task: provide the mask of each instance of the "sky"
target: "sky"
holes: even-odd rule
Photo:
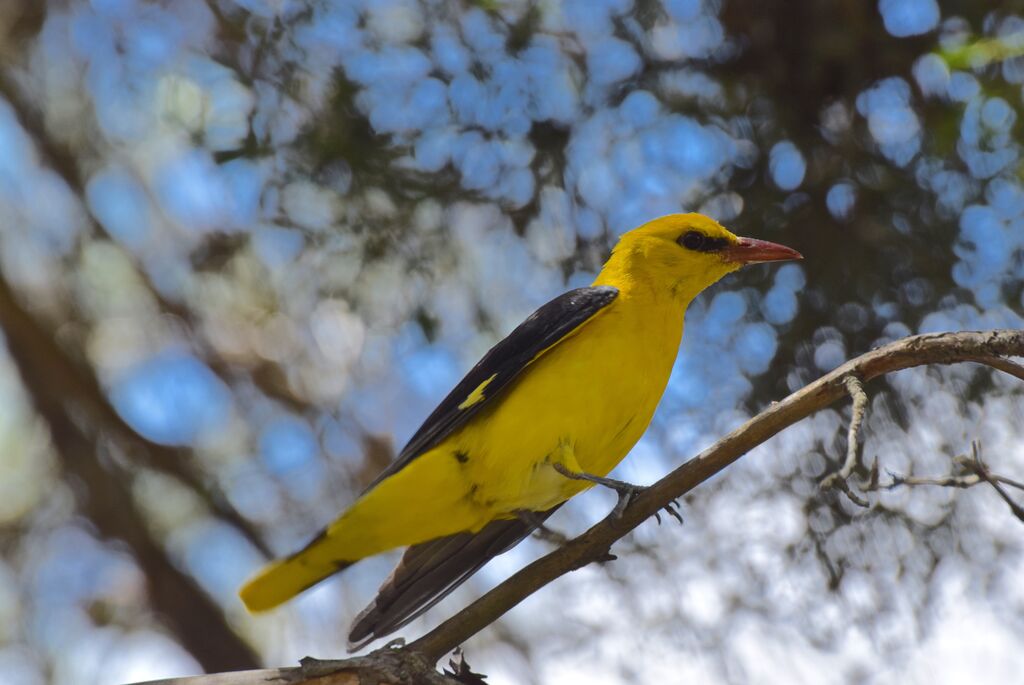
[[[818,239],[840,241],[886,186],[877,178],[904,173],[930,215],[955,227],[952,239],[933,246],[950,266],[938,276],[902,263],[885,288],[826,294],[812,279],[822,271],[798,264],[759,268],[711,289],[689,309],[685,341],[655,423],[616,476],[647,483],[746,419],[782,362],[801,361],[771,388],[777,398],[873,345],[912,333],[1024,325],[1024,200],[1016,125],[1023,71],[1014,59],[991,65],[970,49],[977,30],[1019,53],[1024,19],[999,15],[980,28],[945,13],[936,0],[878,0],[873,17],[888,41],[923,39],[930,45],[908,70],[866,83],[850,103],[822,103],[819,133],[826,142],[860,129],[875,162],[822,177],[820,156],[753,106],[734,114],[740,92],[714,71],[742,48],[726,30],[720,2],[666,0],[650,22],[627,0],[564,0],[545,5],[521,49],[508,49],[510,26],[530,15],[527,2],[467,3],[452,11],[434,0],[362,0],[351,2],[74,0],[51,9],[15,71],[49,132],[76,155],[81,193],[56,171],[14,104],[0,98],[0,269],[37,311],[69,324],[120,417],[153,444],[191,448],[233,506],[262,529],[276,552],[288,553],[351,500],[365,434],[390,435],[399,447],[443,395],[497,338],[558,292],[589,283],[617,235],[655,216],[684,210],[705,212],[724,223],[749,220],[754,204],[740,182],[754,174],[782,215],[817,201],[838,231]],[[644,526],[635,536],[659,555],[661,565],[640,559],[621,575],[665,586],[623,612],[620,572],[588,569],[535,595],[507,618],[506,630],[554,635],[528,663],[492,631],[471,645],[495,685],[518,682],[531,670],[536,682],[911,683],[1009,682],[1024,666],[1013,608],[1024,604],[1024,587],[1011,571],[975,580],[992,547],[1019,562],[1020,538],[997,498],[941,492],[879,495],[883,508],[910,519],[885,530],[852,509],[847,524],[801,488],[823,475],[842,416],[830,410],[766,444],[689,502],[685,528]],[[0,377],[0,462],[10,475],[0,485],[0,522],[32,531],[14,559],[0,562],[0,616],[15,626],[0,632],[0,669],[18,685],[54,682],[124,682],[199,672],[199,665],[146,610],[144,577],[125,551],[102,540],[78,518],[42,426],[37,426],[9,358]],[[237,531],[210,517],[181,484],[141,471],[131,485],[177,564],[192,574],[271,664],[334,652],[345,621],[370,597],[391,559],[373,560],[357,574],[314,590],[277,615],[245,616],[234,591],[262,560]],[[1019,395],[997,378],[991,398],[964,398],[977,369],[902,373],[895,381],[907,429],[874,397],[868,451],[885,454],[894,471],[937,473],[979,433],[995,465],[1020,464]],[[931,526],[948,521],[983,531],[991,543],[947,563],[931,582]],[[530,542],[500,559],[406,634],[419,633],[545,548]],[[834,529],[835,555],[851,567],[838,598],[826,596],[828,579],[805,540]],[[898,253],[935,226],[908,209],[879,220]],[[608,511],[610,495],[592,491],[560,525],[579,530]],[[948,153],[939,152],[926,116],[939,106],[957,113]],[[590,640],[580,649],[548,614],[561,601]],[[791,243],[808,235],[788,221],[764,221],[757,237]],[[253,368],[274,369],[299,411],[263,391]],[[103,625],[87,610],[102,599],[120,619]],[[220,263],[212,244],[236,239],[246,246]],[[224,21],[242,29],[238,45],[222,45]],[[727,608],[755,584],[754,606]],[[339,78],[353,97],[335,108]],[[805,333],[798,353],[785,348],[797,330]],[[557,132],[559,145],[537,137],[541,129]],[[989,599],[1010,597],[1003,612]]]

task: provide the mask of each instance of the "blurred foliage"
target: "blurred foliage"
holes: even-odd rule
[[[548,297],[590,281],[618,234],[664,212],[703,210],[740,233],[789,243],[807,256],[801,265],[746,270],[713,288],[691,308],[683,350],[657,419],[618,475],[649,482],[773,400],[874,345],[915,332],[1021,326],[1024,309],[1024,196],[1019,119],[1024,78],[1024,4],[925,0],[590,0],[461,2],[440,0],[69,0],[0,4],[0,317],[5,344],[0,371],[0,674],[13,684],[117,682],[337,654],[348,621],[372,594],[392,559],[370,560],[269,617],[247,617],[233,593],[266,554],[290,552],[346,505],[481,353]],[[786,431],[688,499],[683,530],[646,525],[622,545],[618,562],[584,570],[533,597],[466,647],[491,682],[1009,682],[1020,676],[1024,606],[1019,525],[992,492],[917,488],[878,493],[867,512],[817,487],[844,455],[846,409],[837,407]],[[984,369],[908,371],[872,388],[864,451],[896,474],[940,475],[978,437],[993,468],[1012,476],[1024,457],[1020,387]],[[545,549],[533,540],[503,556],[406,633],[413,635]],[[594,490],[560,512],[553,525],[574,532],[607,512],[611,496]]]

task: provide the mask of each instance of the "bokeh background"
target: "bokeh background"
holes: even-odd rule
[[[535,307],[567,288],[589,283],[619,233],[663,213],[699,209],[744,234],[790,244],[807,257],[803,263],[748,269],[715,286],[692,306],[678,366],[652,428],[615,475],[648,483],[762,408],[859,352],[910,333],[1023,325],[1024,229],[1020,114],[1024,79],[1024,3],[968,0],[94,0],[4,1],[0,5],[0,681],[12,685],[115,683],[340,655],[348,620],[369,600],[395,557],[369,560],[269,616],[247,616],[234,592],[269,553],[291,552],[352,500],[470,365]],[[496,683],[1013,683],[1024,670],[1024,528],[990,489],[904,488],[872,495],[868,511],[817,487],[844,454],[847,408],[836,406],[785,432],[685,499],[685,527],[646,524],[615,548],[620,561],[581,570],[538,593],[467,645],[470,663]],[[1024,397],[1018,380],[965,366],[904,372],[872,386],[864,454],[897,474],[942,475],[976,438],[994,469],[1018,478],[1024,470]],[[550,546],[533,539],[500,558],[402,634],[415,637]],[[614,498],[596,489],[561,511],[551,524],[571,534],[603,516]]]

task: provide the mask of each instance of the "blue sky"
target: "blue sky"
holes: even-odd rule
[[[433,2],[378,0],[315,4],[253,0],[220,3],[253,37],[282,26],[269,47],[245,40],[234,52],[218,50],[218,19],[201,0],[160,4],[133,0],[75,0],[49,12],[25,70],[45,124],[81,155],[82,198],[53,171],[6,101],[0,107],[0,259],[6,278],[51,313],[70,306],[84,317],[83,348],[123,419],[154,443],[194,448],[203,470],[245,514],[264,527],[278,552],[287,552],[351,500],[364,431],[404,438],[490,345],[543,302],[569,287],[587,284],[618,234],[662,213],[703,210],[727,223],[751,214],[732,182],[761,168],[778,207],[805,201],[818,163],[793,135],[729,113],[737,94],[710,69],[734,53],[715,2],[672,0],[650,26],[638,21],[628,0],[569,0],[549,4],[522,49],[508,50],[508,25],[524,15],[526,2],[508,2],[492,13],[470,3],[446,14]],[[927,282],[910,276],[890,299],[830,303],[836,319],[806,336],[807,368],[828,371],[853,353],[846,338],[877,316],[892,334],[1023,324],[1021,295],[1011,294],[1024,276],[1024,190],[1020,185],[1016,103],[990,91],[973,70],[954,68],[935,51],[922,55],[911,71],[867,83],[853,102],[822,108],[823,137],[858,127],[881,164],[912,177],[935,212],[955,218],[959,234],[947,251],[957,292],[916,319],[903,321],[900,303],[925,298]],[[620,474],[646,482],[743,420],[753,387],[773,368],[783,338],[807,311],[808,269],[793,263],[726,280],[692,305],[681,355],[655,425]],[[112,649],[123,681],[196,671],[196,664],[148,619],[135,629],[93,625],[84,607],[96,598],[122,597],[129,614],[146,603],[137,569],[67,513],[51,522],[50,543],[18,572],[0,562],[0,575],[38,577],[22,601],[24,633],[0,638],[0,670],[33,685],[43,677],[31,650],[57,661],[68,682],[82,678]],[[163,482],[140,477],[141,491],[171,550],[273,662],[331,645],[342,619],[328,615],[340,601],[351,616],[386,564],[377,561],[348,585],[330,584],[276,617],[244,617],[232,590],[260,561],[236,532],[207,520],[195,503]],[[302,133],[325,116],[339,74],[354,87],[353,108],[369,122],[389,160],[383,175],[396,186],[453,183],[455,196],[412,200],[368,181],[356,158],[310,173]],[[968,586],[967,571],[953,569],[932,633],[874,681],[952,683],[956,668],[937,670],[959,622],[976,627],[977,648],[1018,642]],[[743,619],[734,656],[750,682],[771,682],[760,663],[785,654],[790,682],[808,682],[833,657],[802,634],[775,634],[771,620]],[[45,439],[22,436],[13,421],[0,437],[34,459],[7,457],[20,495],[3,520],[20,520],[43,507],[45,487],[61,492]],[[877,20],[893,40],[930,35],[943,50],[961,47],[969,37],[950,29],[936,0],[878,0]],[[835,414],[778,443],[730,481],[787,482],[802,468],[786,464],[786,448],[813,461],[838,428]],[[616,625],[596,653],[593,673],[573,658],[552,659],[542,677],[564,683],[572,671],[594,682],[624,682],[610,666],[630,642],[630,625]],[[699,600],[692,621],[713,621],[736,581],[726,574],[708,579],[692,564],[674,578]],[[717,561],[701,544],[714,536],[715,518],[698,514],[681,539],[670,533],[661,547],[667,564]],[[866,176],[849,169],[834,176],[821,200],[841,232],[859,209]],[[923,115],[925,105],[960,108],[954,160],[934,153]],[[912,416],[929,423],[928,402],[974,377],[952,373],[904,382]],[[739,532],[727,551],[769,580],[784,555]],[[873,636],[857,624],[835,649],[848,673],[875,661]],[[1008,458],[1020,451],[995,417],[1014,415],[1000,399],[971,411]],[[310,408],[302,412],[270,396],[234,367],[280,369],[279,387]],[[246,248],[211,269],[195,266],[212,236],[243,239]],[[565,135],[564,167],[555,167],[530,133],[546,125]],[[739,517],[748,507],[742,496],[711,488],[701,503]],[[660,677],[671,664],[671,634],[652,643],[648,678]],[[938,452],[958,450],[965,428],[949,426],[922,438]],[[610,500],[597,492],[586,495],[568,526],[602,515]],[[772,586],[787,621],[819,610]],[[491,582],[541,547],[527,544],[480,578]],[[848,602],[871,614],[869,578],[826,610]],[[696,661],[691,677],[727,682],[720,663]],[[976,514],[997,540],[1001,510],[980,505]],[[777,222],[757,236],[785,243],[799,232]],[[1020,663],[1002,653],[986,660],[993,678]],[[494,683],[515,682],[515,662],[496,660]],[[25,399],[12,389],[2,396],[11,416],[27,413]],[[588,571],[581,589],[608,593],[608,577]],[[893,496],[886,505],[912,514],[942,498],[925,505]],[[183,306],[192,318],[185,323],[161,308],[160,297]],[[874,448],[901,456],[900,440],[887,434]],[[393,248],[377,262],[364,259],[376,240]],[[1021,31],[1009,19],[995,31],[1011,42]],[[801,570],[815,588],[823,582],[808,562]],[[913,625],[906,607],[891,620],[903,628]],[[663,67],[656,78],[636,79],[651,63]],[[59,571],[72,562],[80,571],[70,584]],[[597,621],[611,609],[597,607],[580,621]],[[520,227],[512,216],[530,206],[530,220]],[[1024,81],[1007,63],[999,78]],[[259,153],[233,154],[254,139]],[[908,219],[890,230],[920,230]],[[780,493],[779,511],[796,507]],[[430,338],[417,322],[433,321]],[[778,386],[798,387],[795,374]]]

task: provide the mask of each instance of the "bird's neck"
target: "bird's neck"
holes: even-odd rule
[[[615,254],[608,260],[596,277],[592,285],[597,286],[611,286],[617,288],[620,292],[631,292],[640,286],[637,274],[627,267],[626,260],[620,259],[615,259]]]
[[[613,286],[619,290],[621,298],[640,298],[652,304],[660,304],[685,310],[694,297],[688,290],[677,287],[674,282],[666,282],[665,278],[652,270],[651,261],[638,251],[624,248],[620,244],[614,251],[593,282],[593,286]]]

